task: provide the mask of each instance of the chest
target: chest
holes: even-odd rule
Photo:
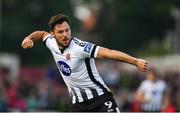
[[[62,74],[66,76],[68,76],[73,73],[75,73],[79,71],[80,71],[80,67],[82,67],[82,66],[84,62],[84,61],[83,59],[78,57],[76,54],[77,53],[69,52],[65,52],[60,54],[56,53],[53,53],[53,56],[57,66],[61,73]]]
[[[161,84],[155,83],[151,84],[153,83],[148,83],[150,84],[146,84],[145,92],[149,95],[155,96],[163,94],[164,90],[164,88]]]

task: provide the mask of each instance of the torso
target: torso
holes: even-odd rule
[[[80,40],[74,37],[71,41],[69,46],[62,52],[59,49],[55,40],[52,36],[48,36],[46,40],[46,44],[47,46],[50,50],[53,56],[60,73],[64,80],[67,86],[72,99],[72,103],[77,103],[85,101],[96,97],[106,93],[110,91],[105,84],[99,75],[96,68],[94,58],[92,57],[96,57],[97,51],[98,51],[98,47],[93,44],[86,42]]]

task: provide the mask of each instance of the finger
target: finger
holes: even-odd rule
[[[30,48],[32,48],[34,44],[33,45],[33,41],[30,41]]]
[[[145,60],[142,60],[143,63],[147,64],[149,63]]]
[[[25,49],[27,49],[27,45],[26,44],[22,47]]]
[[[145,68],[149,68],[149,66],[148,65],[144,65]]]
[[[149,68],[143,68],[143,70],[147,70]]]
[[[22,45],[23,48],[26,48],[26,44],[24,42]]]
[[[24,42],[22,42],[21,46],[23,47],[24,46]]]
[[[144,72],[147,71],[143,69],[140,71]]]
[[[144,65],[145,68],[148,68],[148,65]]]
[[[147,67],[143,69],[145,70],[143,71],[148,71],[149,69],[149,67]]]
[[[27,45],[27,41],[23,41],[22,44],[22,46],[26,46]]]
[[[29,45],[27,42],[25,43],[21,46],[25,49],[26,49],[30,46]]]
[[[147,70],[148,69],[143,69],[142,72],[146,72]]]

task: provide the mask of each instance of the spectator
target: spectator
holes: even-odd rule
[[[162,104],[163,100],[163,98],[166,88],[166,84],[163,80],[159,79],[155,70],[156,69],[150,69],[148,73],[147,72],[147,76],[146,80],[143,81],[137,91],[136,97],[139,102],[141,103],[141,107],[142,111],[147,112],[157,112],[161,111]]]

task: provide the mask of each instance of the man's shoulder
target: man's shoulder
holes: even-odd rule
[[[158,84],[163,87],[167,87],[167,85],[165,81],[164,80],[160,80],[159,79]]]
[[[145,86],[152,85],[152,82],[149,80],[146,79],[142,81],[141,85]]]
[[[72,40],[75,44],[76,45],[81,46],[79,47],[84,47],[86,44],[86,42],[81,40],[76,37],[73,37]]]

